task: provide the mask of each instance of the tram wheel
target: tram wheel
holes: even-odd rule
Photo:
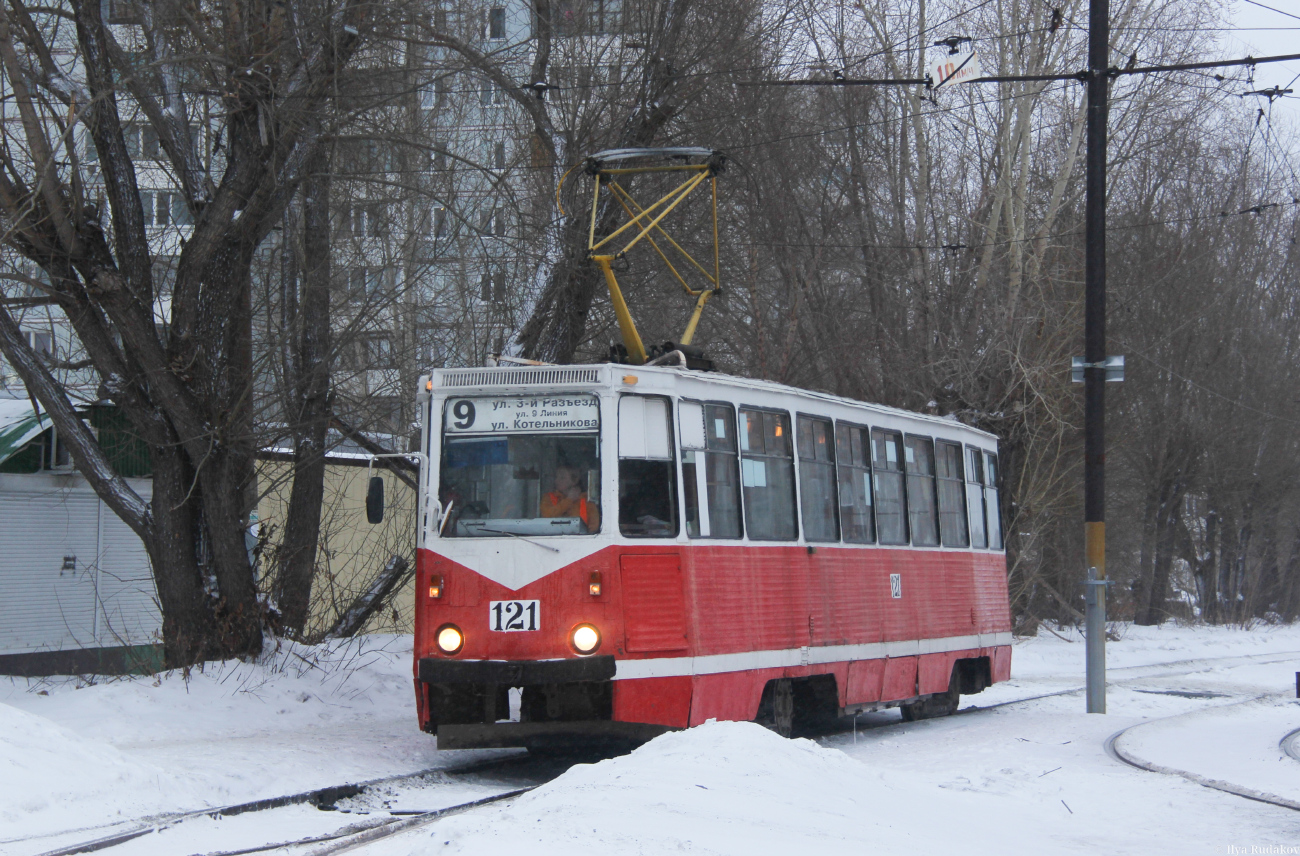
[[[770,680],[764,688],[755,722],[788,739],[793,734],[795,722],[795,693],[792,679],[782,679]]]
[[[773,711],[774,731],[781,736],[788,738],[792,736],[794,722],[795,706],[793,685],[791,679],[780,679],[774,682],[773,693]]]
[[[903,704],[900,708],[903,720],[907,722],[950,715],[958,710],[960,695],[958,687],[954,681],[947,691],[929,696],[917,701]]]

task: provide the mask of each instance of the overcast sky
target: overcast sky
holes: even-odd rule
[[[1232,30],[1222,35],[1223,58],[1249,55],[1260,56],[1300,53],[1300,0],[1257,0],[1256,4],[1244,0],[1235,0],[1231,4]],[[1284,113],[1292,123],[1300,124],[1300,68],[1300,60],[1256,66],[1255,88],[1260,89],[1275,86],[1295,88],[1297,92],[1274,104],[1274,116]],[[1258,99],[1262,106],[1267,106],[1266,100]]]

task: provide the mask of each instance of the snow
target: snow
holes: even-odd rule
[[[162,812],[182,812],[465,763],[469,758],[488,757],[501,752],[438,752],[434,740],[415,726],[410,637],[371,636],[313,647],[283,642],[253,663],[230,661],[207,664],[202,670],[168,672],[155,677],[107,678],[91,686],[80,678],[0,678],[0,801],[0,854],[5,840],[71,828],[118,822]]]
[[[1151,763],[1300,801],[1300,763],[1282,754],[1277,741],[1300,725],[1293,674],[1300,668],[1300,627],[1217,628],[1165,626],[1158,628],[1117,627],[1121,641],[1109,643],[1108,716],[1083,713],[1083,643],[1071,632],[1017,641],[1012,680],[963,700],[963,714],[904,725],[895,710],[863,715],[841,731],[811,740],[786,740],[750,723],[715,722],[662,737],[625,756],[577,766],[533,792],[367,845],[356,852],[381,856],[496,852],[646,854],[679,851],[707,854],[822,852],[1096,853],[1230,853],[1232,848],[1294,847],[1300,837],[1300,814],[1123,765],[1105,752],[1106,738],[1135,725],[1117,741],[1123,751]],[[253,663],[211,663],[205,670],[87,684],[76,679],[0,679],[0,853],[26,856],[102,832],[19,842],[31,836],[465,763],[494,753],[439,752],[414,723],[409,637],[378,636],[313,648],[285,644]],[[433,809],[509,789],[437,776],[357,798],[352,814],[324,813],[308,807],[183,824],[185,852],[228,850],[319,834],[376,818],[389,808]],[[178,840],[146,835],[114,853],[175,853]],[[991,709],[974,709],[1032,696],[1047,697]]]

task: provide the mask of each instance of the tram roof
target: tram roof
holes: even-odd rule
[[[516,366],[434,369],[434,391],[450,394],[481,391],[518,392],[524,387],[546,392],[558,392],[583,389],[618,387],[626,388],[621,379],[629,375],[660,381],[662,387],[677,387],[682,380],[689,386],[699,384],[751,390],[849,406],[880,414],[910,419],[951,428],[959,428],[997,441],[997,435],[949,417],[926,414],[768,381],[714,372],[703,372],[676,367],[635,366],[608,363],[600,364],[553,366]],[[762,401],[753,401],[753,405],[762,407]]]

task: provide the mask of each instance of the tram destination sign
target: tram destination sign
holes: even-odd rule
[[[446,433],[554,433],[597,430],[599,426],[599,406],[597,397],[580,395],[554,395],[531,397],[484,397],[448,399],[445,407],[444,424]]]

